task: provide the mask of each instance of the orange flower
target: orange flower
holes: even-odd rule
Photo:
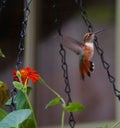
[[[39,80],[40,75],[38,74],[37,73],[35,70],[30,68],[31,67],[26,67],[26,68],[19,70],[21,78],[21,80],[24,85],[28,84],[28,80],[30,79],[31,80],[35,83]],[[14,70],[13,75],[14,73],[14,81],[19,81],[19,79],[17,75],[17,70]]]

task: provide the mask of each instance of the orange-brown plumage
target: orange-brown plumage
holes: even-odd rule
[[[89,33],[91,32],[85,34],[82,42],[80,42],[70,37],[61,36],[57,36],[57,38],[61,44],[62,44],[67,48],[74,52],[81,57],[78,58],[80,59],[79,62],[79,68],[80,74],[83,80],[85,76],[86,75],[90,76],[91,71],[95,70],[94,69],[94,64],[91,60],[94,54],[94,47],[93,42],[96,34],[104,30],[100,30],[100,31],[93,32]]]
[[[81,58],[80,61],[79,65],[80,67],[79,66],[80,70],[80,74],[83,80],[85,78],[83,77],[87,74],[89,76],[90,76],[90,72],[93,71],[93,67],[94,69],[93,64],[91,61],[91,59],[93,55],[93,49],[90,47],[86,45],[83,46],[84,54],[82,57],[79,58]]]
[[[95,34],[90,33],[86,33],[84,37],[84,46],[82,48],[84,52],[85,53],[81,56],[80,54],[80,61],[79,66],[80,70],[80,74],[82,78],[83,80],[86,74],[89,76],[90,76],[90,72],[94,70],[94,65],[91,61],[92,58],[94,53],[94,49],[93,42]]]

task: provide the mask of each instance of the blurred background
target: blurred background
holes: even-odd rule
[[[80,78],[79,71],[79,59],[77,55],[70,51],[71,50],[66,49],[67,54],[66,59],[68,65],[68,69],[69,77],[71,88],[71,96],[73,101],[82,103],[85,107],[84,111],[79,113],[75,113],[75,119],[77,123],[99,122],[104,121],[110,121],[115,119],[115,101],[112,87],[108,79],[106,72],[103,68],[101,61],[95,49],[95,54],[93,60],[95,64],[95,71],[92,73],[90,78],[86,76],[85,80],[83,82]],[[34,59],[35,63],[35,67],[40,73],[47,82],[50,85],[56,90],[67,100],[67,96],[65,92],[65,85],[63,76],[63,72],[61,66],[61,57],[59,53],[60,48],[59,41],[56,41],[54,37],[57,35],[57,27],[55,23],[55,12],[53,8],[53,0],[35,0],[38,2],[37,7],[37,21],[35,25],[37,24],[37,40],[38,41],[34,42],[36,46]],[[0,59],[0,80],[7,82],[11,88],[12,86],[12,82],[13,78],[12,71],[15,69],[18,52],[18,46],[20,38],[21,23],[23,19],[23,6],[24,1],[8,0],[0,15],[0,47],[6,55],[6,59]],[[100,46],[104,51],[104,57],[106,61],[110,63],[110,71],[114,77],[115,75],[115,0],[103,0],[99,1],[93,0],[84,0],[85,8],[88,14],[88,18],[92,23],[94,30],[106,29],[97,36]],[[60,14],[62,21],[62,25],[61,29],[63,34],[71,37],[77,40],[82,41],[84,35],[87,31],[87,27],[81,17],[79,7],[74,0],[59,0],[59,8]],[[40,126],[49,126],[56,125],[60,124],[61,116],[61,108],[58,106],[45,110],[45,106],[54,96],[47,90],[43,87],[39,85],[35,86],[35,90],[34,103],[37,119]],[[68,120],[69,114],[66,114],[66,122],[68,125]],[[31,60],[31,55],[27,57]]]

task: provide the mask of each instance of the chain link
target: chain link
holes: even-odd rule
[[[19,70],[21,67],[23,63],[23,59],[24,47],[24,39],[26,35],[26,30],[28,19],[30,12],[30,11],[29,7],[32,0],[28,1],[29,0],[24,0],[24,17],[22,23],[22,28],[20,33],[20,37],[18,49],[18,52],[16,66],[16,70]],[[11,104],[11,111],[15,110],[16,108],[15,101],[15,97],[17,93],[17,91],[15,88],[11,90],[11,95],[12,99]]]
[[[65,85],[65,93],[67,94],[68,98],[67,104],[70,104],[68,103],[72,102],[71,95],[71,91],[69,79],[68,74],[68,66],[66,62],[66,53],[65,49],[64,49],[62,44],[60,44],[60,51],[59,52],[61,56],[61,60],[62,64],[61,66],[63,71],[63,75],[66,87]],[[69,124],[71,128],[74,128],[76,121],[75,121],[73,113],[70,113],[69,120]]]
[[[116,88],[115,81],[115,77],[112,76],[109,70],[110,68],[110,64],[107,62],[106,61],[104,58],[104,51],[103,51],[101,47],[100,49],[99,43],[97,39],[97,37],[95,37],[94,44],[94,45],[99,56],[103,65],[103,68],[106,70],[109,81],[112,85],[114,92],[115,96],[120,100],[120,91]],[[88,18],[86,10],[85,11],[83,0],[79,0],[75,1],[77,2],[80,8],[81,14],[82,17],[88,29],[88,32],[93,32],[93,28],[91,23]]]
[[[22,23],[22,28],[20,34],[20,39],[18,49],[18,53],[16,65],[16,69],[19,70],[21,67],[23,62],[23,58],[24,46],[24,39],[26,35],[26,30],[28,19],[30,12],[30,11],[29,7],[32,0],[28,1],[29,0],[24,0],[24,17]]]
[[[62,63],[61,67],[63,71],[63,76],[66,87],[65,85],[65,93],[67,94],[68,98],[67,104],[70,104],[68,103],[72,102],[71,95],[71,89],[69,80],[68,71],[68,66],[66,60],[66,51],[63,46],[64,45],[60,44],[60,48],[59,53],[61,57],[61,61]],[[57,26],[58,32],[59,35],[62,36],[61,29],[61,25],[62,23],[60,15],[60,10],[59,5],[60,5],[58,0],[53,0],[53,7],[55,14],[55,19],[54,21]],[[76,122],[75,121],[73,113],[71,112],[69,116],[69,124],[71,128],[74,128]]]
[[[59,36],[60,35],[62,35],[61,31],[61,27],[62,21],[60,17],[61,17],[60,14],[59,1],[60,0],[52,0],[52,6],[54,10],[54,21],[58,31]]]

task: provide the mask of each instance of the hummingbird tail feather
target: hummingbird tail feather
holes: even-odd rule
[[[80,74],[82,78],[82,80],[84,80],[84,76],[85,72],[84,74],[84,68],[81,68],[80,66]]]
[[[90,77],[91,76],[90,73],[91,72],[94,70],[94,63],[86,59],[84,59],[80,64],[80,74],[83,80],[84,80],[85,74],[86,74]]]
[[[93,72],[95,68],[95,66],[93,62],[91,60],[90,63],[90,71]]]

